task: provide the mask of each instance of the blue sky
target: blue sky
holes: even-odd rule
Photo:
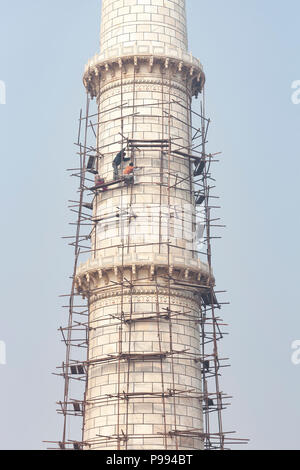
[[[232,406],[224,415],[226,431],[236,430],[239,437],[251,438],[250,449],[299,449],[299,407],[300,367],[291,363],[291,343],[300,338],[298,297],[299,233],[299,144],[300,106],[291,103],[292,81],[300,80],[299,29],[300,3],[296,0],[279,1],[275,0],[187,0],[190,51],[202,61],[207,75],[207,111],[212,120],[209,148],[211,152],[223,152],[216,174],[222,208],[219,214],[227,227],[214,247],[214,268],[219,290],[228,289],[227,300],[232,303],[222,311],[230,334],[223,342],[222,354],[231,358],[231,368],[223,370],[222,389],[234,397]],[[6,341],[8,365],[0,366],[0,445],[2,449],[44,449],[43,440],[57,440],[61,434],[61,422],[55,411],[55,402],[62,397],[62,382],[51,374],[64,358],[64,351],[56,329],[67,320],[58,295],[69,291],[73,253],[60,237],[70,233],[67,199],[74,197],[74,184],[63,169],[73,167],[79,110],[84,106],[85,95],[81,80],[84,64],[99,50],[100,0],[63,0],[0,0],[0,79],[6,83],[6,105],[0,105],[1,160],[1,290],[0,341]]]

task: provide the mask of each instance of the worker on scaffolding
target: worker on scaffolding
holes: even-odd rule
[[[124,177],[124,183],[128,185],[133,183],[134,179],[134,172],[135,168],[133,163],[132,162],[124,169],[123,173]]]
[[[104,185],[105,181],[104,178],[101,177],[98,172],[95,175],[95,188],[101,188],[103,192],[108,190],[109,189],[105,186]]]
[[[121,165],[122,161],[125,162],[130,161],[130,158],[125,158],[126,155],[125,148],[118,153],[114,159],[112,164],[114,171],[114,175],[113,179],[116,180],[118,179],[119,173],[119,166]]]

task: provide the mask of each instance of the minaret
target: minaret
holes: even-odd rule
[[[89,335],[83,440],[85,449],[161,449],[198,450],[203,448],[203,420],[201,374],[202,367],[199,325],[196,320],[201,303],[201,286],[208,286],[212,279],[208,267],[198,259],[194,237],[196,221],[195,216],[194,169],[201,161],[191,157],[192,134],[191,117],[191,100],[202,91],[205,79],[200,62],[188,52],[185,0],[102,0],[101,52],[90,60],[85,70],[84,81],[87,92],[98,102],[97,169],[107,186],[94,190],[93,217],[95,228],[92,234],[92,250],[89,260],[77,268],[76,282],[77,290],[89,299]],[[111,164],[122,148],[134,164],[134,180],[124,182],[123,171],[128,162],[122,162],[117,178]]]

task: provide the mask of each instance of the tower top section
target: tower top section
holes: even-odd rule
[[[139,65],[148,62],[148,70],[150,74],[157,64],[166,71],[178,72],[189,82],[192,95],[197,96],[202,89],[205,81],[205,77],[201,62],[188,51],[187,26],[185,0],[102,0],[102,12],[100,46],[100,52],[90,59],[86,65],[83,79],[84,85],[92,98],[98,95],[100,89],[109,78],[114,78],[120,68],[125,77],[130,64],[134,64],[134,69],[138,72]]]
[[[149,45],[151,42],[153,54],[160,54],[167,48],[171,47],[183,52],[187,52],[188,47],[187,38],[187,28],[185,4],[185,0],[102,0],[102,13],[100,47],[101,52],[104,53],[121,45],[124,48],[129,48],[138,44],[141,53],[149,51]]]

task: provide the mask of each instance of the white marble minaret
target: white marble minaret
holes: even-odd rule
[[[98,171],[107,183],[113,180],[112,159],[124,146],[136,167],[134,185],[126,186],[122,181],[95,195],[93,214],[96,224],[92,239],[92,253],[89,260],[78,268],[76,281],[78,291],[89,297],[90,311],[89,315],[90,327],[87,389],[84,422],[84,441],[87,449],[201,449],[204,443],[199,435],[203,429],[199,327],[195,321],[199,307],[199,291],[194,286],[208,283],[208,268],[196,258],[193,236],[195,225],[195,204],[192,181],[194,166],[190,158],[180,155],[176,151],[188,154],[191,143],[190,108],[192,98],[200,93],[205,80],[201,64],[188,52],[185,0],[102,0],[101,52],[88,62],[84,76],[84,84],[91,96],[96,98],[99,110],[98,143],[99,156]]]

